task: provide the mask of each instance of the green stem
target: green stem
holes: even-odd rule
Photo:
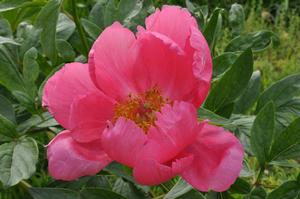
[[[259,184],[260,186],[260,181],[264,173],[265,168],[263,167],[261,167],[258,174],[256,179],[254,183],[254,185],[258,186]]]
[[[79,33],[80,39],[83,45],[83,49],[85,54],[84,54],[87,58],[88,54],[88,49],[89,49],[86,36],[85,35],[84,31],[79,19],[76,7],[76,0],[71,0],[72,12],[74,20],[75,23]]]

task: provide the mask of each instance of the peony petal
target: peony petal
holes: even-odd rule
[[[184,102],[174,102],[173,106],[167,105],[162,108],[161,113],[157,113],[157,120],[154,127],[150,128],[148,134],[148,141],[142,150],[140,154],[140,159],[151,159],[155,160],[160,163],[163,163],[171,160],[180,154],[182,150],[192,143],[193,143],[196,138],[197,134],[201,129],[203,125],[198,125],[196,114],[196,110],[192,104]]]
[[[222,128],[206,124],[199,134],[195,143],[188,148],[185,152],[194,154],[194,160],[192,164],[181,174],[183,178],[195,188],[201,191],[205,191],[213,190],[219,192],[227,190],[234,182],[239,175],[242,168],[243,156],[243,148],[240,142],[234,135],[229,132],[227,132]]]
[[[134,122],[130,120],[126,120],[125,118],[119,118],[113,127],[112,125],[103,132],[102,138],[102,142],[104,149],[109,156],[113,159],[121,163],[131,167],[135,164],[137,156],[141,149],[144,145],[147,140],[147,138],[142,129],[139,128]]]
[[[175,159],[167,164],[162,164],[157,162],[157,161],[150,159],[143,159],[138,161],[134,168],[133,173],[134,177],[138,183],[146,185],[156,185],[165,182],[169,180],[173,177],[177,175],[181,172],[192,163],[193,159],[193,155],[189,154]]]
[[[194,92],[191,92],[192,95],[187,97],[186,100],[190,101],[198,107],[203,103],[208,94],[210,87],[212,75],[212,60],[209,47],[204,37],[200,31],[196,27],[191,27],[191,33],[189,38],[189,42],[186,46],[185,51],[188,57],[190,57],[186,59],[192,60],[193,75],[197,82],[196,86],[194,88]]]
[[[93,175],[97,173],[111,162],[111,160],[101,149],[101,144],[97,148],[97,143],[90,144],[92,146],[85,145],[81,145],[74,141],[71,135],[70,131],[63,131],[54,138],[49,144],[47,150],[47,155],[49,163],[48,166],[49,172],[52,177],[59,180],[68,180],[66,181],[74,180],[80,177],[88,175]],[[92,158],[92,154],[98,154]],[[87,157],[84,155],[88,155]]]
[[[130,75],[132,64],[135,58],[135,52],[132,47],[135,41],[135,36],[130,30],[123,27],[117,22],[116,22],[104,30],[94,44],[90,52],[89,57],[89,63],[91,76],[96,85],[106,94],[114,99],[118,99],[128,95],[130,93],[134,92],[133,88],[130,81],[131,80]]]
[[[198,26],[196,20],[191,15],[188,11],[188,10],[184,8],[180,8],[179,6],[163,6],[162,10],[157,9],[156,12],[149,16],[146,20],[146,29],[150,31],[158,32],[165,35],[170,38],[174,41],[184,50],[187,39],[190,34],[190,27],[192,26],[197,28]]]
[[[194,87],[198,85],[198,80],[195,79],[192,66],[192,62],[178,45],[169,38],[159,33],[146,31],[138,39],[136,45],[138,52],[138,56],[134,65],[133,75],[136,89],[140,92],[144,92],[152,88],[157,87],[161,92],[163,96],[173,100],[182,100],[191,96],[191,92],[194,92]]]
[[[107,125],[107,121],[113,119],[114,101],[107,97],[100,91],[96,93],[90,93],[86,95],[82,96],[75,100],[73,104],[71,109],[70,124],[70,128],[73,137],[76,141],[81,142],[88,142],[92,141],[96,139],[100,139],[103,131]]]
[[[63,127],[68,129],[70,127],[69,122],[69,118],[72,104],[74,100],[77,96],[83,95],[89,92],[98,92],[97,88],[94,85],[90,78],[87,64],[75,63],[66,64],[66,65],[52,76],[47,82],[44,88],[43,99],[43,106],[47,107],[49,111],[55,118]]]

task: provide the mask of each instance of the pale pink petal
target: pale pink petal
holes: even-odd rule
[[[137,126],[134,122],[121,117],[118,119],[114,125],[110,124],[110,126],[103,132],[102,139],[102,144],[104,149],[109,156],[113,159],[119,162],[128,166],[133,166],[137,160],[137,157],[141,149],[144,145],[147,140],[147,138],[142,129]]]
[[[134,65],[133,76],[134,78],[135,86],[139,92],[143,92],[155,87],[159,89],[164,97],[174,100],[186,100],[186,98],[193,98],[190,93],[194,94],[195,87],[198,86],[198,81],[194,76],[191,59],[187,56],[181,47],[179,46],[169,38],[162,34],[148,31],[143,33],[137,40],[136,47],[138,50],[138,56]]]
[[[137,163],[134,168],[133,173],[135,179],[138,183],[146,185],[156,185],[165,182],[169,180],[180,173],[193,162],[193,155],[189,155],[191,154],[176,158],[170,162],[163,164],[151,159],[144,159],[137,161]]]
[[[83,95],[89,92],[98,92],[97,88],[94,85],[90,78],[89,74],[88,65],[80,63],[71,63],[66,65],[52,76],[47,82],[44,88],[43,99],[43,106],[47,107],[49,111],[61,125],[65,128],[69,128],[69,118],[72,104],[74,100],[77,96]]]
[[[135,52],[132,47],[135,41],[135,36],[130,30],[123,27],[117,22],[116,22],[110,26],[103,31],[99,37],[95,42],[90,52],[89,57],[89,63],[91,76],[96,85],[106,94],[114,99],[118,99],[128,95],[130,93],[134,92],[133,88],[130,81],[131,79],[130,75],[132,64],[135,58]]]
[[[198,26],[196,21],[194,17],[193,18],[186,8],[181,8],[178,6],[163,6],[162,10],[157,9],[156,12],[149,16],[146,20],[146,29],[151,31],[158,32],[165,35],[170,38],[177,43],[180,47],[184,49],[187,39],[190,34],[190,27],[192,26],[197,28]]]
[[[97,149],[95,147],[97,143],[93,143],[92,146],[86,147],[77,143],[71,136],[71,133],[68,131],[63,131],[54,138],[49,144],[47,148],[48,165],[48,169],[51,176],[56,179],[61,180],[68,180],[66,181],[74,180],[80,177],[88,175],[93,175],[97,173],[111,162],[111,160],[101,149],[101,145],[99,145]],[[97,155],[92,158],[90,153],[93,149],[97,150],[92,153],[96,154],[97,151]],[[87,157],[84,155],[88,155]]]
[[[234,182],[239,175],[242,168],[243,154],[243,148],[240,142],[234,135],[229,132],[227,132],[222,128],[206,124],[199,134],[195,143],[186,149],[186,152],[194,154],[194,160],[192,164],[187,168],[184,171],[181,175],[185,180],[198,190],[203,191],[207,191],[212,190],[220,192],[227,190]]]
[[[160,113],[157,113],[157,120],[154,127],[150,128],[147,136],[149,140],[148,141],[142,150],[140,154],[140,158],[151,159],[155,160],[160,163],[169,161],[180,154],[182,150],[186,148],[189,145],[193,143],[196,138],[198,133],[202,129],[203,124],[198,125],[196,114],[196,110],[192,104],[184,102],[174,102],[173,106],[169,105],[165,105],[162,109]]]
[[[78,97],[73,104],[71,109],[70,122],[70,129],[72,133],[73,138],[79,142],[89,142],[96,139],[100,139],[103,131],[107,126],[107,121],[112,119],[114,114],[114,105],[115,107],[114,101],[109,98],[99,91],[100,92],[94,93],[90,93],[86,95]]]

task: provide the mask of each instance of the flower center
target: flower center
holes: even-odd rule
[[[146,134],[148,130],[155,123],[156,119],[156,112],[161,110],[161,109],[165,104],[170,103],[169,99],[166,99],[161,96],[160,92],[157,88],[153,88],[141,94],[135,95],[136,96],[130,95],[129,95],[127,99],[124,101],[117,104],[115,108],[115,113],[113,121],[115,121],[120,117],[124,117],[133,121],[141,128],[143,129]]]

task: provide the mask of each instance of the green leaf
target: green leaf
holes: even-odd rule
[[[18,135],[17,133],[15,124],[11,121],[7,119],[7,118],[0,114],[0,134],[4,135],[8,137],[17,137]]]
[[[24,179],[28,179],[36,170],[36,164],[38,160],[38,148],[36,143],[34,139],[30,138],[21,138],[20,140],[11,142],[0,145],[0,179],[4,186],[12,186]]]
[[[57,59],[56,40],[56,27],[58,19],[60,4],[61,4],[61,0],[51,0],[43,7],[39,13],[35,22],[35,26],[37,29],[41,29],[41,43],[43,51],[45,54],[51,61],[53,65],[55,64]]]
[[[70,62],[74,61],[76,53],[75,55],[75,53],[73,48],[71,44],[66,41],[61,39],[57,39],[56,42],[58,54],[63,60],[63,62]]]
[[[37,86],[36,88],[35,82],[37,79],[39,75],[39,66],[36,60],[37,60],[38,56],[37,50],[34,47],[30,49],[24,54],[23,63],[23,79],[27,89],[28,93],[31,97],[33,100],[36,95],[37,91]]]
[[[228,192],[210,192],[206,195],[206,199],[233,199]]]
[[[13,59],[11,54],[4,46],[0,46],[0,84],[1,84],[9,90],[12,91],[16,90],[23,91],[25,90],[23,81],[20,73],[17,68],[16,64]]]
[[[228,18],[230,27],[231,27],[232,32],[233,36],[235,36],[240,35],[244,28],[245,18],[245,16],[244,10],[242,6],[242,5],[235,3],[233,4],[232,4],[230,9]]]
[[[56,27],[56,39],[68,40],[73,33],[74,33],[76,27],[74,22],[68,17],[64,14],[63,13],[59,13],[59,15]]]
[[[17,38],[22,41],[21,42],[20,53],[21,57],[23,57],[24,53],[33,47],[37,48],[38,46],[39,39],[40,35],[40,31],[37,29],[32,25],[26,22],[21,22],[23,23],[20,23],[17,29]]]
[[[139,14],[142,9],[143,5],[143,1],[139,0],[121,0],[118,7],[119,13],[118,17],[120,21],[122,21],[125,26],[127,27],[131,27],[131,20]]]
[[[118,10],[117,8],[114,0],[108,0],[108,4],[107,2],[104,13],[104,27],[106,27],[110,25],[115,21],[118,19]]]
[[[122,178],[118,178],[114,184],[113,188],[112,190],[117,193],[125,197],[125,198],[136,199],[143,199],[147,198],[144,193],[131,182],[127,181],[129,182],[124,181]]]
[[[30,113],[35,113],[35,104],[34,100],[30,95],[29,97],[29,93],[20,91],[13,91],[12,93],[15,98],[19,101],[21,105],[25,107]]]
[[[86,19],[82,18],[81,21],[83,27],[87,34],[94,40],[96,40],[100,34],[102,30],[95,24],[92,22]]]
[[[287,127],[289,124],[297,118],[300,117],[300,97],[296,97],[292,99],[279,106],[276,111],[276,120],[282,127],[283,128]]]
[[[6,37],[7,38],[11,38],[12,36],[12,32],[10,24],[8,20],[4,19],[0,19],[0,36]]]
[[[92,23],[96,24],[99,28],[103,29],[104,27],[104,14],[106,6],[106,0],[102,0],[104,1],[96,1],[98,2],[94,5],[89,14],[89,19]]]
[[[21,45],[13,40],[13,39],[1,36],[0,37],[0,45],[3,44],[8,44],[17,45]]]
[[[251,189],[251,185],[245,180],[241,178],[238,178],[232,186],[231,184],[230,191],[231,192],[243,194],[245,194],[250,193]]]
[[[213,58],[213,77],[217,77],[222,74],[229,68],[231,67],[238,57],[238,54],[234,53],[225,53]]]
[[[28,4],[29,2],[30,4],[30,0],[6,0],[0,3],[0,12],[3,12],[19,8],[24,7],[24,5]]]
[[[299,199],[300,195],[300,186],[299,182],[295,181],[287,181],[274,190],[268,195],[267,199]]]
[[[250,192],[251,193],[247,195],[243,198],[246,199],[265,199],[267,195],[266,191],[261,187],[256,187]]]
[[[295,120],[282,132],[277,136],[271,149],[271,156],[272,160],[283,159],[287,159],[298,158],[300,154],[300,117]]]
[[[264,50],[273,42],[274,45],[278,45],[279,41],[279,40],[278,36],[274,33],[270,31],[257,31],[259,32],[250,33],[243,35],[238,36],[236,37],[232,40],[230,42],[225,49],[226,52],[232,52],[243,51],[249,48],[251,48],[253,52],[259,52]]]
[[[267,102],[271,100],[275,103],[276,107],[283,105],[283,104],[292,99],[295,95],[299,94],[300,90],[300,74],[293,74],[275,83],[268,88],[260,95],[257,106],[256,110],[259,111]]]
[[[193,189],[191,185],[190,185],[185,181],[181,178],[180,178],[172,188],[165,196],[163,199],[174,199],[179,197],[187,193]]]
[[[47,112],[44,112],[41,116],[39,115],[33,115],[32,117],[25,121],[17,125],[17,131],[21,133],[22,134],[27,132],[32,129],[36,130],[40,129],[54,126],[58,126],[58,124],[51,114]]]
[[[16,119],[15,118],[15,114],[14,109],[12,105],[8,99],[1,95],[0,96],[0,115],[2,115],[12,122],[15,123]]]
[[[260,164],[262,168],[266,165],[264,164],[269,161],[269,160],[271,145],[273,141],[274,137],[275,117],[275,112],[274,104],[275,103],[271,102],[264,106],[258,114],[255,120],[254,121],[251,131],[251,147]]]
[[[29,192],[34,199],[57,199],[61,198],[66,199],[80,199],[79,193],[75,191],[69,189],[57,188],[33,188],[29,189]]]
[[[80,199],[100,199],[98,198],[105,199],[127,199],[121,195],[116,193],[109,190],[97,188],[88,188],[83,190],[80,193]]]
[[[221,12],[222,14],[223,10],[218,8],[216,9],[215,9],[206,26],[203,32],[204,35],[213,53],[213,51],[214,47],[217,41],[221,34],[222,28],[222,17]]]
[[[222,76],[213,86],[206,100],[204,107],[214,112],[217,112],[227,105],[235,101],[243,92],[246,88],[251,77],[253,69],[253,60],[252,53],[250,49],[248,49],[239,56],[230,69],[227,70]]]
[[[250,109],[258,98],[260,94],[261,84],[261,75],[260,71],[254,71],[250,79],[246,89],[242,95],[238,98],[234,105],[234,113],[246,113],[247,110]]]

